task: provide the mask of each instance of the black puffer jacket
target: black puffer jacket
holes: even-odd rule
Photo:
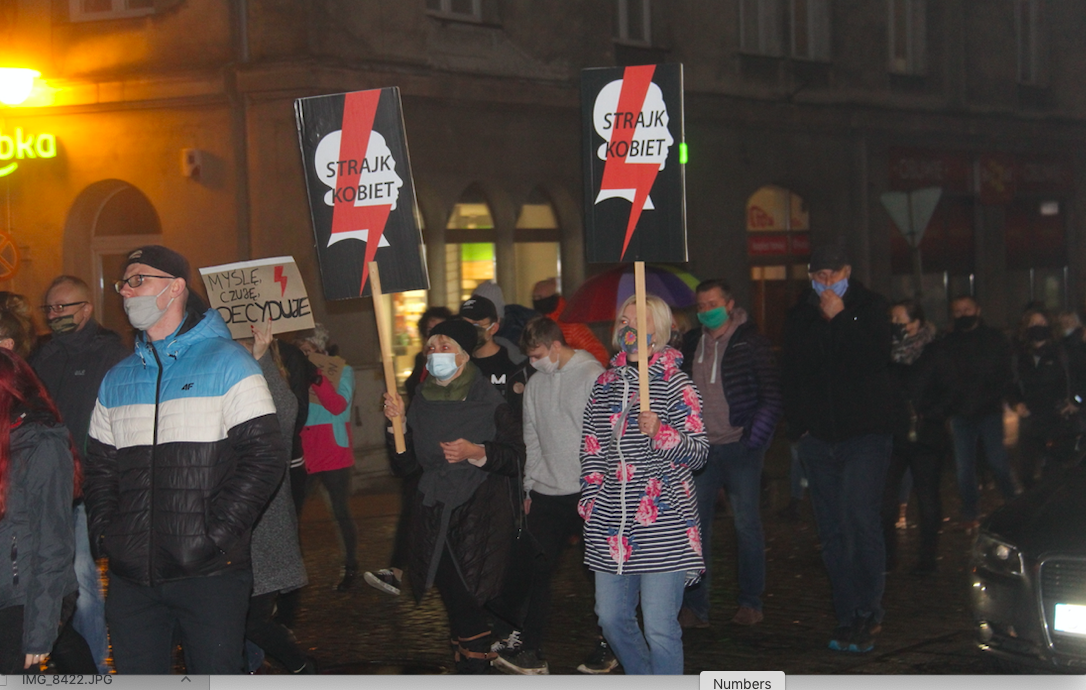
[[[494,437],[481,443],[486,450],[486,464],[473,470],[486,475],[468,499],[452,509],[446,530],[442,530],[443,503],[428,504],[422,490],[415,496],[410,526],[410,550],[407,569],[415,596],[421,598],[431,583],[427,581],[436,565],[432,558],[442,540],[452,554],[467,590],[481,606],[500,593],[521,517],[520,484],[525,458],[521,421],[485,378],[480,373],[472,383],[465,402],[494,401]],[[416,436],[408,424],[406,453],[395,454],[390,433],[388,438],[393,467],[397,474],[406,475],[422,468],[424,476],[419,485],[425,484],[425,474],[431,470],[416,454]],[[455,426],[456,403],[448,403],[447,417]]]
[[[213,308],[201,314],[194,308],[176,334],[151,344],[138,337],[135,353],[110,370],[102,384],[91,422],[86,463],[85,493],[91,543],[109,556],[111,573],[143,586],[249,568],[251,529],[285,473],[283,442],[268,386],[257,362],[231,338],[223,320]]]
[[[845,309],[831,320],[824,319],[819,306],[819,299],[812,288],[804,291],[788,315],[785,323],[782,368],[785,417],[792,439],[807,433],[825,442],[834,443],[862,435],[891,433],[892,389],[890,369],[891,333],[887,302],[882,296],[867,289],[859,281],[851,280],[843,299]]]
[[[986,325],[982,320],[972,331],[951,331],[943,340],[943,345],[955,372],[955,390],[950,412],[954,416],[973,419],[1002,412],[1004,400],[1013,393],[1012,352],[1010,341],[1000,331]]]
[[[108,371],[132,352],[117,333],[100,326],[92,317],[81,330],[65,334],[56,334],[32,356],[29,362],[52,397],[66,425],[71,432],[76,449],[81,453],[85,452],[87,432],[101,382]]]
[[[72,512],[74,466],[67,431],[63,426],[50,426],[43,417],[29,415],[10,434],[11,461],[6,511],[0,522],[0,609],[16,606],[24,606],[23,651],[29,654],[48,654],[57,636],[63,597],[77,590],[74,567],[74,538]]]

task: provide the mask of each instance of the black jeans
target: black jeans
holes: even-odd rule
[[[276,660],[292,672],[296,672],[306,664],[306,657],[297,644],[290,630],[272,619],[279,592],[271,592],[251,597],[246,624],[245,636],[264,651],[269,656]]]
[[[357,570],[357,531],[349,507],[351,468],[347,467],[342,469],[325,471],[310,474],[307,486],[310,490],[315,482],[319,480],[326,490],[330,500],[334,519],[338,524],[343,544],[345,559],[345,567],[350,570]]]
[[[890,464],[888,468],[883,498],[882,523],[885,543],[887,564],[891,567],[897,564],[897,533],[896,524],[899,514],[899,496],[901,484],[906,470],[911,470],[920,518],[920,536],[918,563],[921,567],[934,567],[937,557],[938,535],[942,519],[942,509],[940,491],[940,481],[943,458],[949,447],[940,448],[917,443],[895,436]]]
[[[404,477],[401,482],[401,509],[397,524],[394,540],[394,547],[389,563],[391,567],[403,570],[407,562],[409,553],[410,525],[411,517],[422,472],[418,470]]]
[[[175,629],[179,629],[187,673],[193,674],[238,674],[244,671],[244,637],[252,583],[252,571],[242,570],[206,577],[196,577],[151,586],[137,585],[110,573],[106,612],[112,643],[115,668],[119,674],[169,674],[172,670],[172,655]]]
[[[304,464],[297,467],[292,467],[289,469],[292,499],[296,510],[296,515],[300,516],[307,496],[308,478],[308,473]],[[300,519],[299,521],[299,534],[300,532]]]
[[[583,521],[577,511],[579,494],[552,496],[530,491],[531,505],[526,520],[526,533],[518,540],[512,564],[503,593],[503,600],[515,619],[523,615],[520,626],[523,648],[540,650],[549,611],[551,596],[551,581],[557,561],[572,537],[582,534]]]

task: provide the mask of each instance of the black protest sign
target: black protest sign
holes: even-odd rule
[[[664,262],[687,262],[684,165],[680,163],[680,146],[684,141],[682,68],[681,64],[587,69],[582,71],[582,108],[586,225],[586,257],[589,262],[651,261]]]
[[[415,198],[398,88],[392,88],[298,99],[295,108],[325,299],[344,299],[369,295],[368,262],[378,262],[383,293],[429,288],[420,231],[415,210]]]

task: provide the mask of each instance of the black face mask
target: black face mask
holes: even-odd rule
[[[975,315],[970,315],[966,316],[960,316],[955,319],[955,330],[962,331],[966,331],[970,330],[977,325],[979,317]]]
[[[1040,325],[1027,327],[1026,333],[1028,340],[1035,343],[1040,343],[1049,340],[1051,336],[1051,331],[1048,326]]]
[[[891,323],[891,329],[892,335],[894,339],[899,341],[904,339],[906,335],[905,324],[895,323]]]
[[[559,296],[555,294],[548,297],[540,299],[533,299],[533,308],[540,313],[544,315],[549,315],[557,308]]]

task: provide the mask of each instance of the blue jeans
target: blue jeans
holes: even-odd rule
[[[1002,411],[977,418],[952,417],[950,421],[953,440],[959,490],[962,502],[962,519],[968,521],[977,520],[979,496],[976,472],[976,452],[978,437],[984,447],[985,459],[1005,500],[1015,496],[1015,486],[1012,477],[1006,450],[1003,444],[1004,435]]]
[[[765,588],[765,542],[760,513],[760,496],[764,449],[752,449],[740,442],[722,445],[711,445],[706,466],[694,478],[701,529],[701,540],[706,568],[702,581],[685,591],[683,605],[691,609],[702,621],[709,618],[709,602],[712,531],[717,493],[721,487],[725,488],[733,512],[738,546],[738,565],[739,605],[762,610],[761,596]]]
[[[800,455],[807,471],[810,493],[822,548],[823,561],[830,577],[834,607],[840,625],[851,625],[855,616],[873,615],[876,622],[881,622],[884,614],[881,601],[885,585],[885,548],[880,515],[886,475],[891,455],[892,439],[891,435],[865,435],[830,444],[807,434],[799,442]]]
[[[84,504],[80,503],[73,510],[75,538],[75,557],[74,564],[79,590],[76,607],[72,620],[72,626],[86,641],[100,674],[110,674],[110,667],[107,662],[108,652],[108,641],[105,614],[105,606],[98,567],[91,553],[86,512]]]
[[[684,670],[682,631],[677,619],[682,602],[686,572],[677,572],[630,574],[619,575],[595,571],[595,610],[604,636],[628,675],[641,675],[656,674],[681,675]],[[644,635],[638,625],[636,609],[640,603],[644,625]]]

